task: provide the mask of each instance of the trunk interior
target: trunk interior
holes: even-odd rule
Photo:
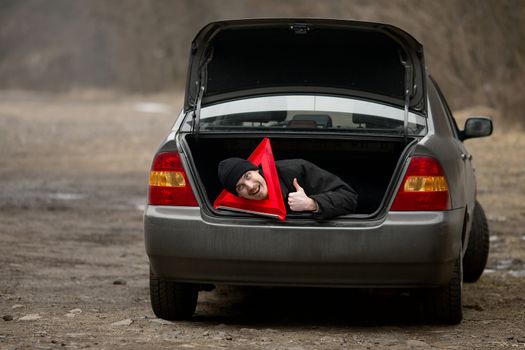
[[[372,214],[379,208],[405,145],[404,140],[362,140],[314,138],[310,135],[308,138],[288,137],[274,137],[270,139],[275,160],[301,158],[309,161],[328,171],[334,173],[355,189],[359,196],[356,214]],[[185,138],[191,152],[191,156],[206,192],[209,202],[213,203],[222,190],[217,173],[217,168],[220,161],[230,157],[236,157],[247,158],[261,141],[260,137],[228,137],[201,135],[197,136],[188,134]]]

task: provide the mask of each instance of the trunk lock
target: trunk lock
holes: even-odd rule
[[[310,27],[306,24],[302,23],[296,23],[291,25],[290,24],[290,29],[294,31],[296,35],[297,34],[306,34],[310,31]]]

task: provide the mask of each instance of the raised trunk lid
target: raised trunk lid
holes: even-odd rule
[[[186,111],[216,103],[244,97],[271,94],[310,93],[358,97],[374,100],[402,107],[419,114],[426,114],[423,47],[410,35],[398,28],[386,24],[335,20],[307,19],[256,19],[247,20],[215,22],[207,25],[199,32],[192,44],[184,107]]]

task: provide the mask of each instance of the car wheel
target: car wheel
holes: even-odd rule
[[[489,230],[487,220],[482,206],[476,201],[476,204],[474,210],[472,227],[470,232],[468,245],[463,259],[464,273],[463,277],[465,282],[474,282],[478,280],[484,271],[487,261],[489,250]]]
[[[159,318],[170,320],[186,320],[191,318],[195,312],[199,290],[197,285],[188,283],[180,283],[166,280],[158,277],[150,271],[150,296],[152,308],[155,315]]]
[[[463,314],[462,313],[462,261],[459,257],[456,262],[454,268],[453,276],[447,285],[440,287],[423,290],[422,310],[424,319],[431,323],[442,324],[458,324],[461,322]]]

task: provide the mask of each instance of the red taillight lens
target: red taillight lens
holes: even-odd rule
[[[199,206],[192,190],[181,162],[179,154],[175,152],[158,153],[153,162],[152,168],[150,173],[149,182],[148,203],[152,205],[192,206]]]
[[[391,208],[392,211],[440,211],[450,209],[450,201],[447,181],[442,168],[438,161],[430,157],[413,157],[410,162],[408,169]]]

